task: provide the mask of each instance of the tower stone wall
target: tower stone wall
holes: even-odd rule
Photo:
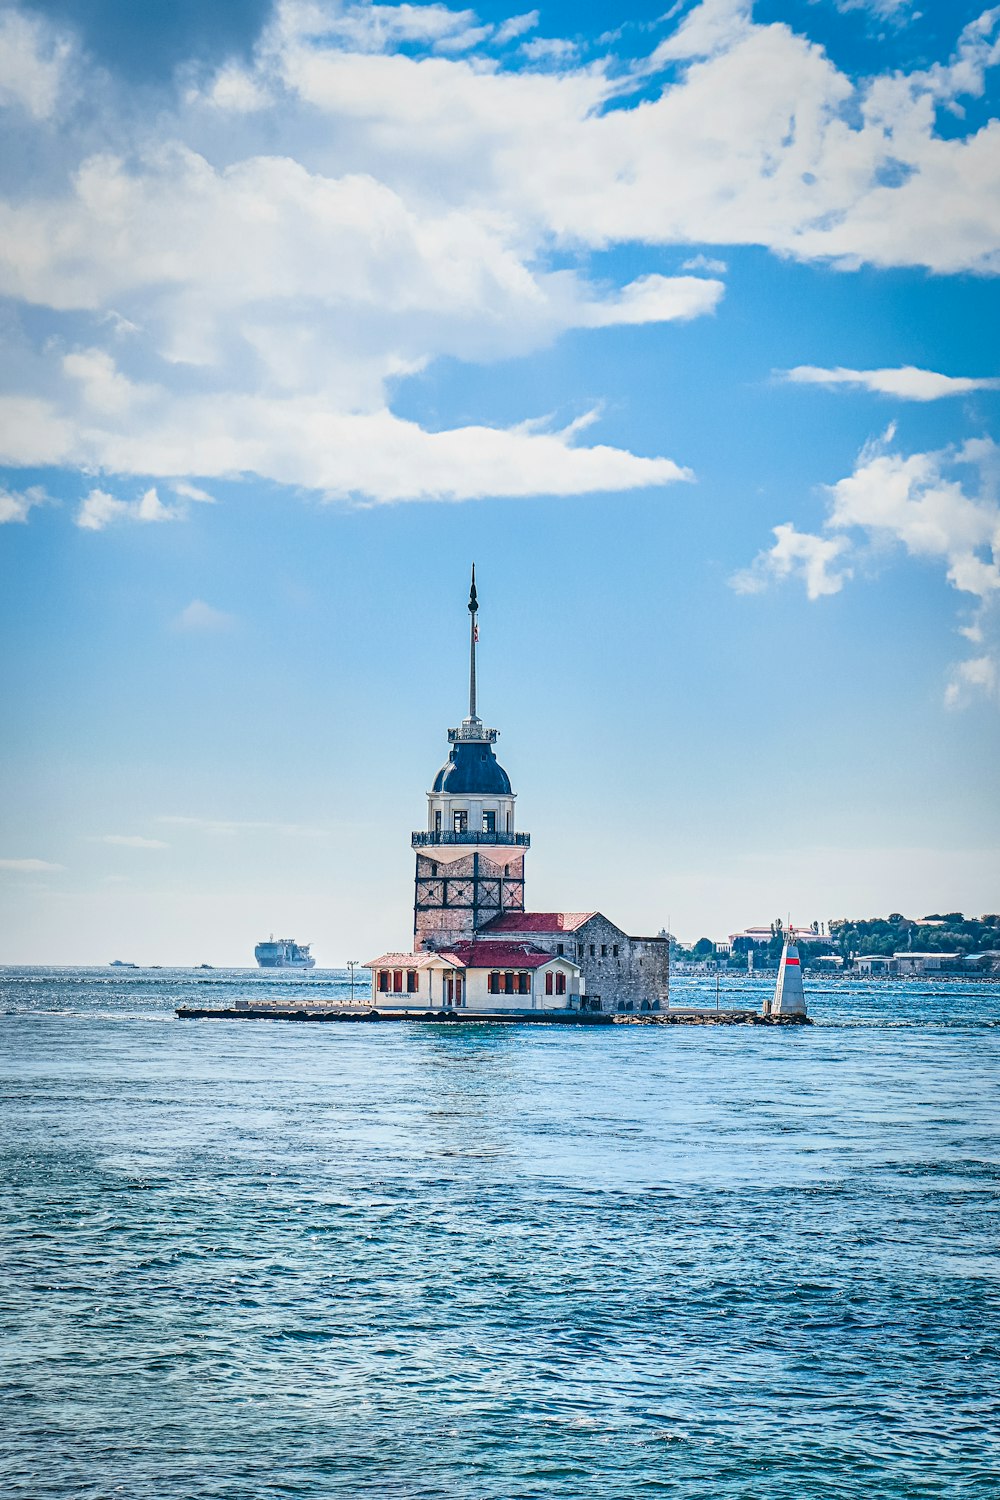
[[[418,852],[416,858],[414,917],[414,950],[418,952],[431,948],[441,949],[455,942],[471,940],[483,925],[502,913],[524,910],[524,854],[518,851],[476,848],[444,861],[433,847],[428,853]]]

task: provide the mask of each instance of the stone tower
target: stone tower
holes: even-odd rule
[[[531,837],[515,831],[515,793],[492,748],[499,732],[485,727],[477,714],[478,603],[474,567],[470,595],[470,685],[469,714],[458,728],[448,730],[450,753],[428,792],[428,821],[426,830],[414,832],[411,841],[416,854],[414,933],[414,951],[445,948],[451,943],[470,940],[483,924],[504,912],[524,911],[524,859]]]

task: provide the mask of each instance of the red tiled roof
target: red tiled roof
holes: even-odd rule
[[[479,941],[477,942],[455,944],[440,956],[459,962],[464,968],[491,969],[532,969],[541,967],[554,960],[556,956],[528,944],[518,944],[509,942]]]
[[[426,966],[435,955],[427,952],[420,953],[391,951],[369,961],[363,966],[372,969],[379,968],[414,969],[419,969]]]
[[[508,912],[500,915],[484,925],[483,930],[489,932],[548,933],[576,931],[597,913],[593,911],[583,912]]]

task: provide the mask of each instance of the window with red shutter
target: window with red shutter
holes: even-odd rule
[[[393,971],[393,993],[401,993],[403,989],[403,971]]]
[[[551,995],[553,992],[553,973],[550,971],[545,974],[545,991],[546,995]]]

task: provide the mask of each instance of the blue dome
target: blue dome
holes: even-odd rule
[[[488,743],[474,741],[456,744],[452,749],[448,760],[436,775],[431,791],[457,795],[484,795],[499,796],[511,794],[511,785],[508,775],[497,760]]]

